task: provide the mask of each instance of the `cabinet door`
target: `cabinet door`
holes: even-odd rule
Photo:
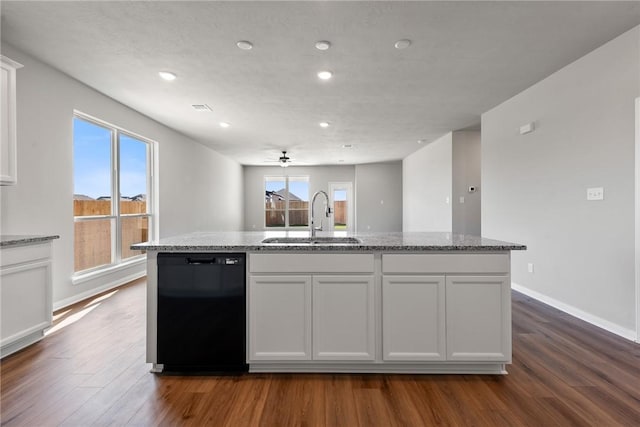
[[[446,276],[446,320],[447,360],[458,361],[496,361],[511,362],[511,319],[510,296],[510,282],[508,276]]]
[[[383,359],[391,361],[420,361],[445,360],[445,276],[383,276],[382,288]]]
[[[251,275],[249,283],[249,359],[253,361],[268,360],[311,360],[311,276],[259,276]]]
[[[16,116],[16,69],[22,67],[22,65],[0,54],[0,79],[1,77],[0,97],[0,185],[16,184],[17,180],[17,167]]]
[[[0,268],[0,344],[3,348],[1,356],[8,354],[5,347],[37,332],[42,331],[51,325],[52,319],[51,286],[51,263],[48,259],[35,262],[30,262],[12,267]]]
[[[364,276],[327,276],[313,276],[313,360],[375,360],[374,276],[370,275]]]

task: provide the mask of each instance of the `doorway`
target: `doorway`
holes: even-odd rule
[[[351,232],[355,230],[353,208],[353,191],[351,182],[329,182],[329,200],[333,215],[330,216],[329,222],[331,231],[336,232]]]

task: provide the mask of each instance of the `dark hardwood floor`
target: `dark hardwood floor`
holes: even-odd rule
[[[1,360],[1,422],[3,426],[175,425],[220,426],[526,426],[640,426],[640,345],[622,339],[517,293],[513,294],[513,361],[507,376],[456,375],[392,375],[272,374],[201,377],[159,376],[149,373],[150,365],[144,364],[145,342],[145,282],[140,280],[56,313],[56,330],[39,343]]]

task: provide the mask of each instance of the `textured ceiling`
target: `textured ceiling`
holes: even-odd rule
[[[0,5],[2,40],[30,54],[124,104],[244,164],[265,165],[264,160],[274,160],[286,149],[298,164],[351,164],[400,159],[420,148],[416,140],[432,141],[446,132],[478,125],[482,113],[640,23],[640,2],[398,2],[201,2],[94,2],[16,2],[3,0]],[[158,79],[157,71],[172,70],[179,78],[169,83]],[[324,68],[336,73],[332,81],[320,81],[315,73]],[[394,42],[407,37],[413,44],[405,50],[394,49]],[[255,48],[246,52],[235,47],[238,40],[252,41]],[[333,45],[328,51],[316,50],[313,43],[328,39]],[[191,104],[208,104],[214,111],[207,113],[194,111]],[[322,120],[332,123],[328,130],[317,126]],[[232,126],[223,130],[217,123],[227,121]]]

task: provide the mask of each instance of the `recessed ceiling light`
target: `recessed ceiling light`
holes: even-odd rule
[[[230,126],[230,124],[226,122],[221,122],[219,123],[220,127],[225,128],[231,127]]]
[[[410,46],[411,44],[411,40],[407,39],[402,39],[397,41],[396,41],[394,45],[396,49],[404,49]]]
[[[161,78],[167,81],[172,81],[176,79],[178,77],[174,73],[166,71],[161,71],[158,73]]]
[[[353,145],[351,144],[344,144],[343,143],[342,148],[349,149],[353,148]]]
[[[345,161],[343,159],[339,159],[338,161],[339,163],[343,163]]]
[[[243,50],[251,50],[253,46],[254,45],[250,42],[245,40],[241,40],[236,43],[237,47]]]
[[[422,144],[426,142],[426,140],[424,139],[421,139],[417,140],[418,145],[419,144]]]
[[[317,73],[317,75],[318,77],[323,80],[327,80],[332,78],[333,74],[331,71],[321,71]]]
[[[331,43],[328,41],[319,41],[315,43],[315,47],[319,50],[323,50],[321,51],[327,50],[331,47]]]
[[[324,122],[320,122],[319,125],[320,127],[324,128],[328,128],[330,125],[330,123],[325,121]]]

